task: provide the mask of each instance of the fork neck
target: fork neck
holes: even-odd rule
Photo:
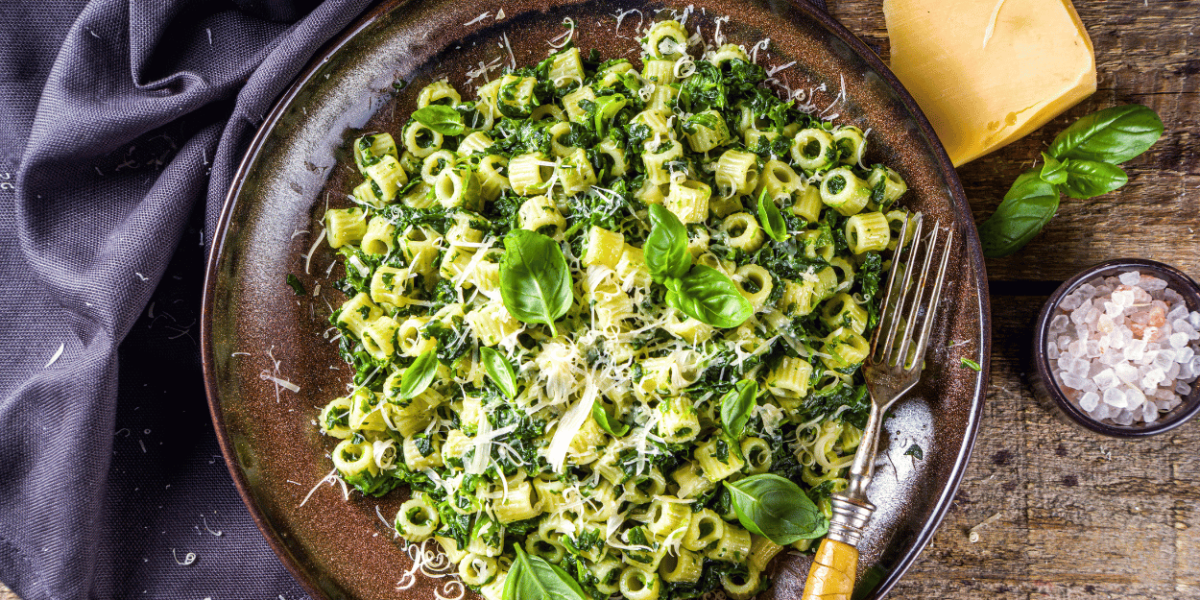
[[[882,421],[881,408],[877,402],[872,401],[867,422],[849,474],[849,485],[844,495],[851,499],[865,501],[867,489],[872,479],[877,446]]]

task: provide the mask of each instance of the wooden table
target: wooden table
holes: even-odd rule
[[[1156,258],[1200,278],[1200,162],[1194,153],[1200,141],[1200,38],[1193,35],[1200,22],[1200,0],[1075,0],[1096,48],[1100,87],[1095,95],[1033,135],[958,170],[977,219],[990,215],[1013,180],[1063,127],[1082,115],[1116,104],[1142,103],[1156,110],[1166,125],[1167,135],[1145,155],[1125,165],[1131,180],[1123,190],[1090,201],[1064,199],[1058,215],[1040,236],[1014,257],[988,261],[994,321],[992,383],[973,459],[955,502],[936,537],[890,597],[898,599],[1141,599],[1200,598],[1200,461],[1200,421],[1148,441],[1126,442],[1087,434],[1066,425],[1033,398],[1027,379],[1032,317],[1058,283],[1086,265],[1117,257]],[[830,0],[832,13],[887,58],[888,42],[880,0]],[[970,544],[967,531],[996,515],[996,519],[978,530],[982,540]],[[0,600],[17,600],[0,584]]]
[[[1059,283],[1082,268],[1110,258],[1143,257],[1174,264],[1194,277],[1200,277],[1200,165],[1196,152],[1200,134],[1200,34],[1200,1],[1127,0],[1117,1],[1074,0],[1095,46],[1099,80],[1096,94],[1031,136],[958,169],[977,221],[991,214],[1010,185],[1060,130],[1080,116],[1116,104],[1141,103],[1159,112],[1167,134],[1146,154],[1125,165],[1131,182],[1116,193],[1090,200],[1064,199],[1058,215],[1040,235],[1016,256],[988,261],[994,326],[991,383],[973,459],[952,509],[927,550],[889,597],[900,599],[1139,599],[1200,598],[1200,421],[1143,442],[1127,442],[1086,433],[1067,425],[1033,397],[1028,379],[1032,322],[1038,309]],[[830,0],[831,12],[887,59],[888,42],[880,0]],[[996,515],[996,520],[980,528],[981,541],[970,544],[967,531]]]

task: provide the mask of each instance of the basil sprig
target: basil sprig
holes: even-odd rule
[[[617,437],[622,437],[628,433],[630,426],[626,423],[616,420],[615,416],[612,416],[598,399],[592,404],[592,417],[601,428],[608,433]]]
[[[489,376],[501,391],[510,399],[514,399],[517,394],[515,373],[513,367],[506,357],[492,348],[484,346],[481,350],[481,359]]]
[[[753,410],[757,405],[757,397],[758,387],[756,382],[752,380],[745,380],[737,383],[721,398],[721,419],[724,430],[735,439],[741,438]]]
[[[573,302],[572,278],[560,246],[552,239],[537,232],[517,229],[507,234],[504,239],[505,251],[499,266],[501,295],[504,305],[513,317],[525,323],[549,325],[552,336],[558,335],[553,322],[565,314]]]
[[[653,280],[666,286],[668,304],[692,318],[716,327],[727,328],[739,326],[753,314],[753,308],[730,279],[721,272],[706,266],[692,264],[692,258],[687,248],[688,240],[686,229],[674,214],[660,205],[650,205],[651,232],[643,249],[647,266]]]
[[[424,392],[432,382],[437,370],[438,363],[436,349],[423,352],[404,372],[396,394],[398,398],[406,400],[414,398]]]
[[[978,227],[985,257],[1002,257],[1015,253],[1032,239],[1057,212],[1061,193],[1076,199],[1087,199],[1119,189],[1127,182],[1127,175],[1117,164],[1130,160],[1149,149],[1161,136],[1164,130],[1162,122],[1154,111],[1142,105],[1126,105],[1106,109],[1081,118],[1057,136],[1047,152],[1042,153],[1043,166],[1025,171],[1015,182],[994,214]]]
[[[766,188],[760,195],[758,201],[758,216],[764,230],[771,239],[777,242],[784,242],[789,238],[788,233],[787,226],[774,200],[768,196]]]
[[[577,581],[572,578],[565,570],[537,556],[529,556],[519,544],[515,544],[516,556],[506,578],[502,596],[503,600],[591,600]]]
[[[455,136],[460,135],[465,132],[464,122],[462,114],[453,108],[448,106],[431,104],[412,113],[412,118],[418,122],[441,134]]]
[[[828,530],[829,522],[808,496],[792,481],[773,474],[761,474],[745,478],[732,483],[723,482],[730,495],[735,512],[741,525],[753,533],[763,536],[780,545],[788,545],[800,540],[822,537]]]

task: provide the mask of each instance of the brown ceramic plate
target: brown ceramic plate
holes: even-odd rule
[[[214,421],[233,478],[265,536],[300,581],[318,598],[431,599],[444,580],[422,581],[406,592],[395,585],[411,562],[378,514],[390,520],[404,493],[378,500],[354,496],[347,503],[338,489],[322,485],[302,507],[302,501],[331,468],[325,453],[333,447],[313,425],[319,407],[338,394],[351,375],[322,333],[328,328],[328,305],[344,300],[330,285],[342,272],[323,243],[305,264],[326,205],[339,206],[357,179],[349,151],[351,140],[365,130],[397,131],[423,85],[444,76],[464,92],[467,69],[513,54],[518,65],[531,64],[548,54],[547,40],[561,33],[565,16],[579,23],[575,41],[583,50],[598,48],[604,56],[638,56],[632,33],[639,14],[631,13],[617,33],[617,13],[636,7],[649,19],[657,8],[695,6],[687,23],[712,38],[718,16],[729,16],[719,30],[732,42],[749,46],[769,36],[770,48],[757,54],[767,67],[796,63],[775,75],[794,89],[812,90],[809,102],[839,123],[870,129],[869,161],[894,166],[911,185],[904,204],[958,227],[961,238],[924,379],[890,418],[870,499],[879,507],[862,548],[860,591],[864,597],[879,598],[896,582],[926,544],[953,498],[968,459],[979,420],[990,351],[990,326],[982,256],[962,188],[939,142],[917,106],[883,64],[863,43],[814,7],[777,0],[690,0],[644,4],[623,0],[560,1],[422,0],[383,3],[340,37],[310,67],[265,120],[233,183],[209,261],[203,320],[205,378]],[[799,598],[810,559],[787,555],[775,562],[774,585],[764,598]],[[300,386],[298,394],[279,389],[259,376],[274,369],[271,356],[278,361],[278,375]],[[298,298],[285,281],[287,274],[296,274],[310,293]],[[964,355],[983,365],[982,374],[959,366]],[[914,443],[924,448],[923,461],[904,454]],[[397,93],[398,80],[409,84]]]

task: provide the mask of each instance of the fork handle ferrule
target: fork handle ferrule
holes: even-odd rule
[[[875,509],[873,505],[865,500],[856,499],[842,494],[834,494],[831,499],[831,503],[833,512],[827,536],[830,539],[844,543],[850,546],[857,547],[861,540],[864,531]]]

